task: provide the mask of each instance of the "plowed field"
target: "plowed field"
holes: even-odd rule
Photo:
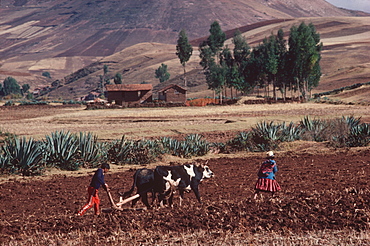
[[[89,210],[83,217],[74,216],[76,212],[86,201],[86,188],[90,181],[92,175],[76,177],[57,175],[47,179],[39,178],[23,180],[15,179],[0,184],[1,193],[0,198],[0,240],[4,245],[15,244],[33,245],[39,240],[52,245],[232,245],[262,245],[255,239],[250,239],[253,234],[277,233],[282,235],[301,234],[308,234],[313,231],[324,231],[328,234],[343,231],[363,232],[369,230],[370,214],[370,191],[368,181],[370,162],[370,153],[369,148],[323,151],[318,144],[315,151],[299,150],[277,152],[276,159],[279,169],[277,179],[283,189],[272,198],[266,193],[262,199],[255,200],[251,199],[257,171],[264,154],[246,154],[240,157],[224,157],[210,159],[208,164],[215,174],[214,178],[203,181],[200,187],[203,204],[198,204],[193,194],[186,194],[183,206],[179,208],[177,198],[173,208],[168,207],[160,209],[142,210],[131,209],[129,204],[125,205],[125,211],[104,212],[99,216],[93,216],[93,209]],[[114,171],[106,175],[106,181],[112,189],[124,187],[126,191],[131,186],[134,169],[123,171]],[[110,208],[105,192],[101,188],[100,193],[103,208]],[[368,245],[368,240],[358,240],[357,245]],[[238,241],[227,235],[241,235]],[[187,239],[187,235],[197,235],[196,239]],[[113,190],[113,197],[118,202],[118,194]],[[143,204],[139,202],[136,208],[142,208]]]

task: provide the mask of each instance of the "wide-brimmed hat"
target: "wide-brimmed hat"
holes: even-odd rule
[[[267,157],[269,158],[274,157],[274,155],[273,151],[268,151],[266,154]]]

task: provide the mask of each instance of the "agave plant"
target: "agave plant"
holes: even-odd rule
[[[300,126],[304,132],[308,137],[308,140],[311,140],[319,142],[325,141],[326,139],[323,133],[328,126],[327,122],[323,120],[318,119],[314,119],[312,120],[307,116],[306,115],[302,121],[301,119]]]
[[[272,122],[268,123],[263,121],[263,122],[257,124],[256,127],[252,127],[251,135],[251,139],[253,142],[253,149],[257,150],[258,151],[264,151],[277,148],[280,140],[280,136],[279,134],[281,126],[278,124],[274,124],[274,122]]]
[[[360,125],[361,121],[361,117],[356,119],[354,116],[350,116],[344,117],[343,115],[342,120],[348,125],[349,129],[356,127],[359,125]]]
[[[76,136],[68,131],[67,132],[61,131],[57,131],[46,136],[44,143],[45,160],[49,166],[55,166],[65,170],[76,170],[80,167],[81,163],[75,159],[78,148],[78,141]]]
[[[109,158],[114,161],[126,163],[131,164],[145,164],[149,163],[153,161],[162,154],[162,150],[157,141],[149,140],[128,140],[123,135],[120,141],[114,141],[109,150]]]
[[[239,151],[246,150],[250,150],[252,149],[251,132],[250,132],[242,131],[244,132],[239,132],[233,139],[229,140],[226,144],[232,150]]]
[[[10,162],[11,164],[10,156],[5,153],[4,153],[0,155],[0,173],[3,173],[8,172],[10,167],[11,167]]]
[[[268,123],[264,121],[260,123],[257,123],[256,127],[252,127],[252,130],[253,134],[260,136],[266,139],[268,139],[272,141],[276,141],[279,140],[279,134],[278,134],[281,127],[279,124],[274,124],[274,122],[273,121],[269,123]]]
[[[355,147],[368,146],[370,142],[370,125],[366,123],[364,123],[359,125],[358,125],[351,128],[350,131],[350,132],[346,141],[347,146],[350,147]]]
[[[187,158],[194,156],[200,156],[205,155],[209,152],[210,146],[210,145],[207,141],[202,139],[203,137],[202,135],[196,134],[190,134],[186,136],[185,137],[184,141],[180,141],[178,140],[165,137],[160,140],[161,143],[163,147],[165,153],[168,153],[172,155],[180,157]]]
[[[36,175],[41,174],[44,168],[42,161],[42,152],[40,147],[40,143],[32,139],[32,138],[28,140],[24,137],[20,138],[15,137],[8,140],[3,147],[4,156],[1,159],[1,163],[12,173],[20,173],[25,176]]]
[[[85,165],[87,167],[94,167],[98,164],[97,163],[103,160],[107,159],[107,153],[105,149],[106,144],[98,142],[98,137],[89,132],[89,133],[80,132],[77,140],[79,157]]]
[[[205,155],[209,152],[210,146],[210,145],[206,140],[202,139],[203,137],[202,135],[196,134],[190,134],[185,137],[185,139],[184,144],[190,148],[190,155],[185,155],[185,157],[197,156],[201,156]]]
[[[286,141],[289,142],[295,141],[301,139],[301,135],[303,132],[302,128],[295,126],[293,122],[290,122],[289,125],[285,125],[287,124],[284,122],[280,125],[280,133],[279,133],[281,141],[284,142]]]

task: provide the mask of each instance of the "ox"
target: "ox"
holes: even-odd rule
[[[147,208],[151,207],[148,201],[147,193],[152,192],[152,205],[155,199],[155,196],[158,192],[158,200],[162,208],[167,201],[172,207],[173,201],[173,197],[176,190],[178,190],[180,194],[180,207],[185,194],[183,193],[193,191],[197,199],[201,203],[200,193],[198,186],[203,179],[207,179],[213,177],[213,172],[205,165],[198,166],[193,164],[187,164],[179,166],[157,166],[154,171],[146,168],[138,169],[133,176],[134,180],[133,184],[130,190],[124,193],[120,199],[120,202],[116,205],[119,207],[132,200],[132,206],[134,206],[141,196],[143,202]],[[136,186],[138,192],[135,196],[128,198],[127,197],[131,195]],[[121,198],[126,198],[125,200]]]
[[[148,201],[148,192],[152,192],[152,204],[154,201],[155,195],[153,187],[154,185],[154,171],[150,169],[144,168],[136,170],[136,171],[133,176],[133,181],[134,179],[132,186],[130,190],[122,194],[120,192],[119,195],[123,197],[121,198],[126,198],[130,196],[133,192],[136,186],[137,190],[137,194],[141,195],[132,201],[132,207],[134,207],[137,202],[140,198],[141,196],[141,201],[145,204],[147,208],[150,208],[151,206]]]
[[[178,190],[180,195],[180,206],[182,205],[182,201],[184,197],[184,193],[187,192],[193,191],[200,204],[201,202],[200,193],[198,187],[201,181],[205,179],[213,177],[213,173],[208,166],[197,166],[193,164],[187,164],[179,166],[157,166],[154,171],[154,191],[158,193],[158,198],[161,208],[167,201],[171,207],[173,203],[173,196],[176,190]]]

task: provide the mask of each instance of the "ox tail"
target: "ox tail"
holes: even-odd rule
[[[139,173],[139,171],[136,171],[134,175],[134,181],[130,190],[126,192],[124,192],[123,194],[119,194],[124,198],[128,198],[127,197],[131,196],[131,195],[133,192],[135,188],[137,180],[137,177]]]

